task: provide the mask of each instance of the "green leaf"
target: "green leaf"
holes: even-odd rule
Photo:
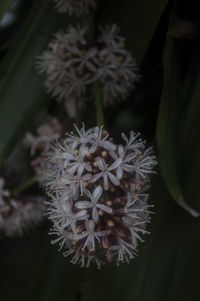
[[[0,165],[12,150],[16,143],[21,137],[37,111],[43,106],[46,93],[43,84],[44,80],[43,77],[39,76],[36,70],[36,58],[47,45],[53,33],[69,24],[69,19],[56,13],[51,0],[46,0],[42,1],[36,0],[31,7],[28,15],[26,16],[26,20],[16,40],[9,51],[0,68],[0,142]]]
[[[200,64],[198,63],[198,55],[199,47],[193,45],[192,52],[187,52],[183,58],[182,52],[186,51],[187,41],[182,42],[172,37],[168,37],[166,44],[164,63],[164,84],[159,113],[157,128],[157,135],[159,154],[159,160],[163,177],[173,199],[193,216],[198,217],[199,213],[191,208],[192,203],[190,197],[186,196],[186,202],[184,190],[187,191],[188,187],[194,187],[195,179],[192,185],[191,177],[195,170],[195,167],[200,168],[200,163],[196,164],[197,161],[190,157],[191,147],[196,155],[200,152],[200,145],[196,140],[193,133],[200,127],[199,116],[200,110],[199,106]],[[183,185],[181,178],[186,179]],[[199,175],[195,175],[199,180]],[[188,68],[185,62],[188,62]]]
[[[142,63],[141,62],[143,58],[152,38],[156,28],[167,5],[169,1],[167,0],[154,0],[150,1],[142,0],[125,0],[127,1],[119,0],[112,0],[108,5],[103,18],[102,19],[102,24],[110,24],[115,23],[119,26],[120,30],[120,34],[126,37],[127,48],[131,50],[138,63]]]
[[[65,300],[76,301],[79,294],[81,280],[83,271],[78,267],[71,264],[69,262],[62,254],[58,252],[56,246],[52,246],[50,243],[50,238],[47,234],[47,228],[41,229],[36,230],[29,235],[23,238],[9,239],[1,239],[0,261],[1,269],[0,282],[1,280],[1,296],[2,300],[11,301],[25,301],[29,300],[46,301]]]
[[[13,0],[1,0],[0,5],[0,21],[1,19],[4,15],[9,6],[12,1]]]
[[[169,190],[173,198],[177,201],[181,197],[182,191],[178,174],[177,169],[175,145],[176,145],[176,134],[175,130],[177,126],[178,106],[179,98],[177,86],[179,88],[181,80],[180,81],[181,73],[179,59],[179,55],[176,54],[177,48],[173,42],[172,38],[168,38],[166,45],[164,61],[164,84],[162,96],[160,105],[158,122],[157,127],[157,135],[159,154],[159,161],[161,166],[161,170]]]

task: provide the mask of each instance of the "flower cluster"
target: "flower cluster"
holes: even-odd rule
[[[149,177],[156,162],[151,148],[145,149],[145,143],[131,131],[129,139],[125,134],[121,134],[126,145],[115,145],[108,132],[99,127],[92,128],[86,131],[84,126],[79,130],[76,126],[77,134],[72,133],[61,143],[55,144],[47,159],[48,163],[48,169],[44,170],[45,186],[50,199],[47,203],[49,219],[54,223],[51,233],[57,236],[53,243],[59,242],[61,248],[66,248],[64,255],[73,255],[72,263],[79,263],[83,266],[89,266],[91,262],[95,262],[99,267],[104,263],[105,259],[110,262],[128,261],[136,255],[138,240],[142,240],[141,235],[148,233],[145,228],[150,219],[150,207],[147,203],[148,195],[145,191],[148,187]]]
[[[112,104],[116,100],[122,100],[126,99],[134,87],[135,83],[140,79],[140,75],[138,75],[138,68],[135,62],[132,57],[131,53],[126,50],[125,45],[125,38],[119,36],[119,29],[114,23],[112,26],[108,26],[101,28],[101,34],[98,40],[99,46],[97,75],[102,87],[104,104]]]
[[[24,142],[25,146],[26,146],[30,147],[30,153],[33,158],[34,156],[34,158],[31,162],[32,167],[34,168],[37,173],[40,173],[42,168],[43,168],[43,160],[45,155],[49,150],[50,152],[51,146],[53,141],[58,139],[62,137],[63,128],[59,121],[56,118],[48,117],[46,121],[39,126],[36,130],[36,135],[34,135],[30,132],[27,132],[25,136]]]
[[[21,235],[29,229],[38,224],[43,219],[42,206],[41,207],[42,201],[41,197],[37,197],[29,196],[31,197],[21,198],[19,201],[18,198],[13,198],[9,190],[4,189],[4,179],[0,177],[0,232],[7,236]]]
[[[91,88],[91,84],[98,80],[100,82],[104,104],[112,103],[116,99],[125,99],[133,88],[135,83],[139,78],[136,65],[130,53],[125,48],[124,39],[118,35],[118,29],[116,25],[112,25],[101,29],[101,32],[95,45],[87,37],[87,32],[86,28],[80,29],[69,28],[67,32],[63,33],[57,33],[49,45],[49,49],[45,51],[39,59],[38,67],[41,72],[46,72],[46,80],[45,85],[48,92],[59,99],[65,99],[66,101],[77,100],[83,100],[85,96],[89,95]]]
[[[55,3],[56,1],[56,8],[59,13],[68,13],[69,15],[73,15],[73,14],[77,16],[84,14],[86,14],[89,12],[89,8],[95,8],[97,4],[97,0],[54,0]]]

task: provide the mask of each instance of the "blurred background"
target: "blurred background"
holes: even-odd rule
[[[100,271],[95,268],[82,268],[73,265],[57,251],[57,247],[51,245],[48,233],[50,225],[45,219],[37,228],[31,230],[22,237],[8,238],[1,234],[0,239],[0,294],[3,301],[47,300],[92,301],[104,300],[115,301],[178,301],[199,300],[200,238],[200,222],[198,213],[200,209],[200,135],[200,16],[196,1],[170,0],[106,0],[101,0],[96,15],[96,20],[101,24],[117,23],[120,28],[120,32],[126,39],[126,44],[139,66],[142,78],[127,100],[106,109],[105,127],[117,138],[120,132],[139,131],[149,146],[153,144],[158,161],[157,173],[152,179],[149,202],[155,205],[153,218],[149,229],[151,233],[139,247],[139,255],[129,264],[122,264],[118,267],[111,265],[103,267]],[[59,104],[54,102],[46,93],[43,84],[43,76],[38,75],[35,65],[36,58],[46,47],[54,33],[70,24],[77,24],[80,20],[64,15],[56,14],[52,0],[1,0],[0,7],[0,153],[1,173],[5,173],[8,168],[12,169],[12,173],[19,173],[22,180],[30,176],[31,172],[27,166],[29,154],[22,146],[22,140],[26,131],[35,128],[37,120],[41,120],[46,112],[61,115]],[[85,107],[82,114],[84,122],[88,125],[94,125],[95,121],[92,107]],[[71,130],[73,120],[64,114],[65,125]],[[35,183],[29,191],[41,191]]]

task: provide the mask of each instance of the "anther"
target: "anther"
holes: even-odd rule
[[[141,185],[137,184],[139,185],[136,185],[136,189],[135,187],[136,191],[142,190],[140,189],[142,188]]]
[[[86,157],[90,160],[93,158],[91,153],[89,151],[86,155]]]
[[[98,214],[99,216],[103,216],[104,214],[105,213],[101,210],[98,210]]]
[[[96,169],[98,166],[97,162],[95,161],[94,160],[93,165]]]
[[[105,157],[103,158],[107,157],[108,154],[106,150],[105,150],[101,152],[102,157]]]
[[[113,227],[114,226],[114,222],[112,220],[108,220],[107,223],[108,228],[109,227]]]
[[[69,52],[67,52],[63,54],[62,59],[65,59],[63,60],[70,58],[71,58],[72,54]]]
[[[103,130],[102,134],[104,137],[108,135],[109,135],[108,131],[104,130]]]
[[[112,201],[110,200],[109,199],[106,203],[107,206],[111,207],[112,205]]]

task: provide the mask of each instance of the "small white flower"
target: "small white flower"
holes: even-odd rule
[[[128,243],[122,239],[120,238],[118,238],[118,244],[120,245],[113,247],[114,252],[115,251],[117,251],[118,256],[117,260],[117,264],[119,264],[120,260],[122,262],[126,261],[128,264],[131,258],[132,260],[137,255],[137,251],[135,247],[132,244]]]
[[[119,157],[118,162],[119,160],[119,166],[118,164],[116,175],[117,175],[117,179],[119,179],[119,180],[123,177],[124,171],[127,172],[131,172],[135,169],[134,168],[132,164],[132,160],[136,157],[136,155],[135,153],[127,154],[127,152],[123,146],[121,145],[119,145],[118,148],[118,153]]]
[[[105,236],[109,234],[109,231],[95,231],[95,224],[93,220],[89,220],[85,222],[86,230],[83,234],[77,234],[75,237],[76,240],[78,240],[86,238],[86,239],[82,248],[84,249],[87,247],[90,252],[95,251],[95,238],[98,242],[99,241],[99,237],[101,237]]]
[[[102,134],[103,127],[95,127],[91,133],[90,132],[91,141],[92,147],[91,145],[90,152],[93,153],[96,151],[97,147],[101,147],[104,148],[109,151],[113,151],[117,148],[116,147],[113,143],[108,140],[109,135],[107,132],[104,137]]]
[[[91,183],[95,183],[97,181],[101,178],[103,179],[103,186],[105,190],[108,190],[109,188],[109,180],[113,185],[117,185],[117,187],[120,183],[119,181],[112,171],[116,169],[119,166],[120,162],[121,161],[117,160],[112,164],[109,166],[108,166],[103,158],[97,158],[96,162],[97,162],[98,167],[100,170],[100,172],[94,175],[91,180]]]
[[[101,186],[97,186],[92,193],[92,195],[90,192],[86,192],[86,193],[90,199],[90,201],[80,201],[76,202],[75,207],[79,209],[85,209],[92,208],[92,217],[95,222],[97,222],[99,217],[97,209],[99,209],[108,213],[112,213],[112,208],[109,207],[103,204],[99,203],[98,202],[103,192],[103,190]]]
[[[51,219],[51,220],[56,221],[57,227],[58,227],[63,230],[64,230],[69,227],[73,230],[74,234],[76,231],[76,225],[77,221],[84,220],[88,218],[88,214],[86,210],[80,210],[74,213],[72,209],[72,205],[69,200],[65,201],[65,199],[61,199],[52,195],[50,195],[51,197],[54,201],[53,203],[47,203],[50,205],[48,210],[48,214]]]

